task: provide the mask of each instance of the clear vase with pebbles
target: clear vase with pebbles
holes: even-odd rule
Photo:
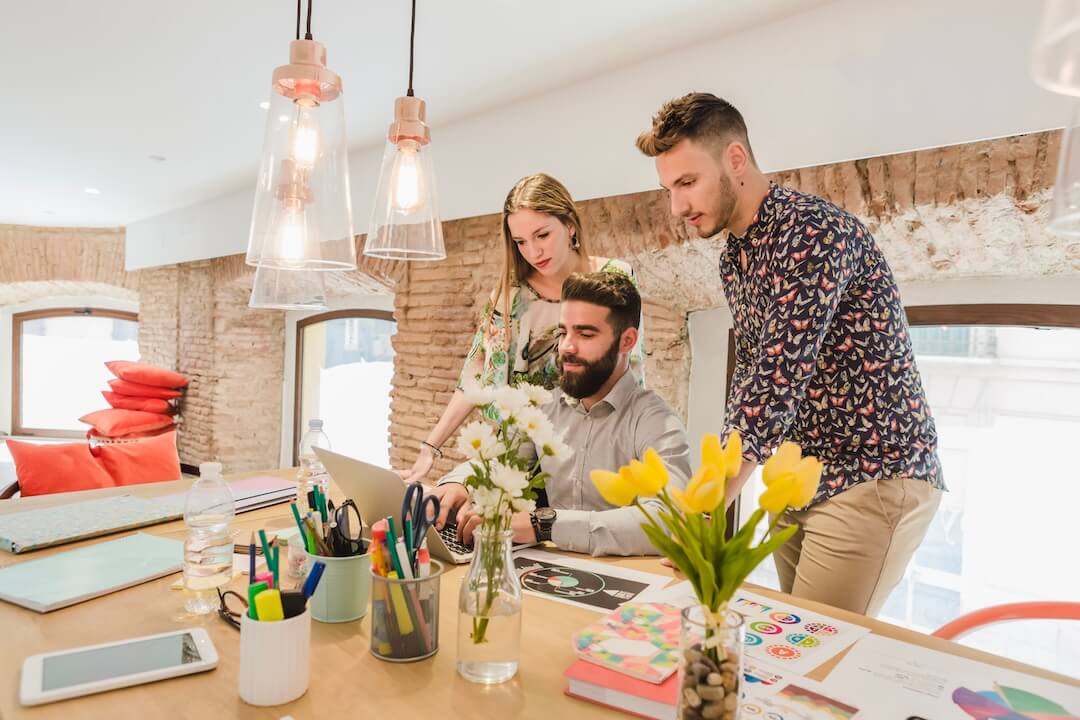
[[[739,720],[739,697],[743,680],[742,669],[744,629],[742,616],[723,607],[712,613],[706,606],[694,605],[683,610],[680,635],[679,692],[677,719],[682,720]]]

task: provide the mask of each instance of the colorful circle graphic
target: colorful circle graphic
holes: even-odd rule
[[[761,637],[753,633],[747,633],[744,642],[746,646],[755,646],[760,645],[764,642]]]
[[[801,652],[797,649],[788,645],[778,645],[774,644],[766,647],[765,651],[772,657],[782,660],[795,660],[801,656]]]
[[[786,636],[786,640],[793,645],[808,648],[816,647],[821,644],[819,639],[802,633],[793,633]]]
[[[838,630],[832,626],[824,623],[816,622],[808,623],[804,626],[805,631],[812,634],[822,636],[833,636],[837,634]]]
[[[767,635],[776,635],[783,632],[782,628],[772,623],[762,621],[750,623],[750,628],[755,631]]]
[[[785,624],[798,624],[801,620],[799,616],[793,614],[781,612],[775,612],[769,615],[770,619],[778,623]]]

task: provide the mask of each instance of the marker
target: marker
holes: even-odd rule
[[[249,584],[255,582],[256,566],[255,534],[253,530],[250,535],[249,544]]]
[[[259,620],[256,608],[255,597],[260,593],[268,589],[266,582],[257,582],[248,586],[248,617],[254,620]]]
[[[398,563],[403,573],[402,577],[407,580],[411,580],[415,579],[412,570],[411,563],[409,562],[404,539],[397,539],[395,549]]]
[[[259,621],[276,621],[284,619],[284,613],[281,600],[280,592],[275,589],[269,589],[261,592],[254,598]]]
[[[303,594],[305,598],[310,598],[314,593],[320,581],[326,566],[322,561],[316,561],[313,566],[303,587]]]

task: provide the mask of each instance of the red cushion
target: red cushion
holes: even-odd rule
[[[108,382],[113,391],[119,394],[133,397],[167,399],[172,399],[181,397],[182,393],[176,390],[148,385],[137,383],[122,379],[115,379]]]
[[[181,473],[176,444],[176,434],[174,430],[157,436],[129,443],[99,445],[90,450],[116,485],[128,485],[181,479]]]
[[[36,444],[7,440],[7,445],[14,461],[21,495],[25,497],[50,493],[75,491],[115,486],[114,482],[92,454],[87,443]]]
[[[121,360],[105,362],[109,370],[118,378],[132,382],[156,387],[171,388],[186,387],[189,381],[183,374],[148,364]]]
[[[79,418],[79,421],[92,426],[101,435],[112,438],[124,437],[133,433],[142,433],[149,432],[173,425],[173,420],[170,416],[134,410],[111,408],[90,413]]]
[[[148,398],[129,396],[109,391],[102,391],[103,396],[112,408],[135,410],[168,415],[175,414],[176,408],[166,400],[155,398]]]

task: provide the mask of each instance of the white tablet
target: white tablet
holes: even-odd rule
[[[25,659],[21,674],[20,701],[23,705],[36,705],[213,669],[218,664],[218,655],[205,628],[192,628],[182,630],[31,656]]]

